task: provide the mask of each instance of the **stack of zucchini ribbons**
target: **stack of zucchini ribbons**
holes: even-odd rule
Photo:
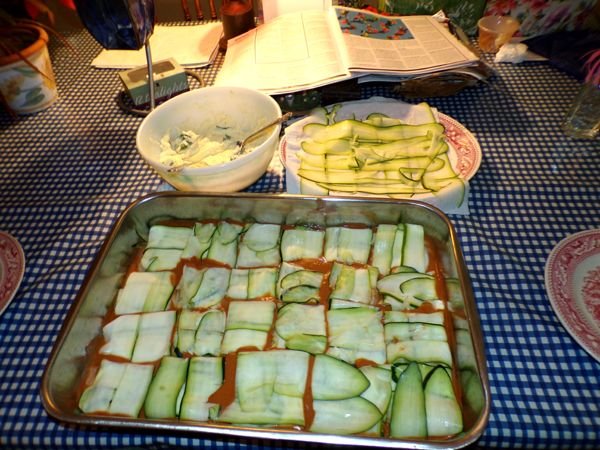
[[[422,124],[409,124],[381,113],[372,113],[361,120],[354,118],[336,120],[336,112],[340,105],[317,109],[311,116],[311,122],[303,126],[300,147],[296,155],[300,162],[298,172],[301,193],[326,195],[363,194],[404,198],[433,196],[437,204],[445,204],[453,208],[459,208],[465,199],[465,181],[454,170],[448,156],[449,145],[446,141],[445,130],[428,104],[422,103],[414,107],[422,109],[426,118]]]
[[[422,438],[455,436],[463,431],[462,391],[476,399],[481,397],[466,321],[449,312],[461,307],[461,291],[456,279],[427,271],[431,256],[422,225],[402,223],[367,226],[283,226],[275,223],[198,222],[193,227],[153,225],[140,262],[118,291],[111,320],[104,324],[99,366],[90,368],[92,375],[77,403],[82,413],[261,426],[294,427],[317,433],[358,434],[390,438]],[[442,299],[436,289],[436,280],[444,283],[451,298]]]

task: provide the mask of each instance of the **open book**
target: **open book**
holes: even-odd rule
[[[375,74],[413,76],[474,65],[479,59],[445,28],[431,16],[409,16],[395,17],[379,15],[362,10],[334,6],[326,11],[314,10],[282,15],[273,20],[229,41],[224,63],[214,84],[244,86],[253,88],[272,94],[288,93],[313,88],[356,77]]]

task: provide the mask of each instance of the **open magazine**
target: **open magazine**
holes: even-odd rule
[[[225,60],[216,80],[216,85],[234,85],[250,87],[272,94],[279,94],[314,88],[355,77],[374,74],[412,76],[474,65],[479,59],[443,26],[430,16],[409,16],[395,17],[376,14],[367,11],[342,7],[334,7],[326,11],[312,10],[282,15],[273,20],[229,41]]]

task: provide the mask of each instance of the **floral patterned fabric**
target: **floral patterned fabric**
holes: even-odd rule
[[[580,28],[587,16],[593,8],[597,0],[488,0],[485,15],[510,15],[516,18],[521,22],[520,35],[525,36],[534,36],[561,30],[575,30]]]
[[[450,19],[461,27],[467,34],[475,34],[477,30],[477,21],[481,17],[486,6],[486,0],[379,0],[379,9],[388,13],[396,15],[423,14],[434,14],[442,9]]]
[[[359,8],[368,5],[375,7],[381,12],[397,15],[422,14],[433,14],[442,10],[469,34],[473,35],[477,34],[477,21],[484,15],[510,15],[516,18],[521,22],[520,35],[529,37],[561,30],[574,30],[579,29],[598,0],[338,0],[338,4]]]

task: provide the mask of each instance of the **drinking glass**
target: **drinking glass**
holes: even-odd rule
[[[154,30],[155,16],[154,0],[74,0],[78,14],[83,24],[93,37],[106,49],[138,50],[145,47],[148,70],[148,82],[150,97],[150,109],[154,109],[155,103],[154,86],[151,55],[149,39]]]
[[[590,82],[585,82],[580,89],[572,104],[562,125],[563,131],[568,135],[574,138],[588,139],[592,139],[596,137],[600,131],[600,86],[594,84]]]
[[[501,46],[508,42],[519,28],[520,24],[517,20],[509,16],[485,16],[478,21],[479,35],[479,45],[483,52],[497,53]]]

